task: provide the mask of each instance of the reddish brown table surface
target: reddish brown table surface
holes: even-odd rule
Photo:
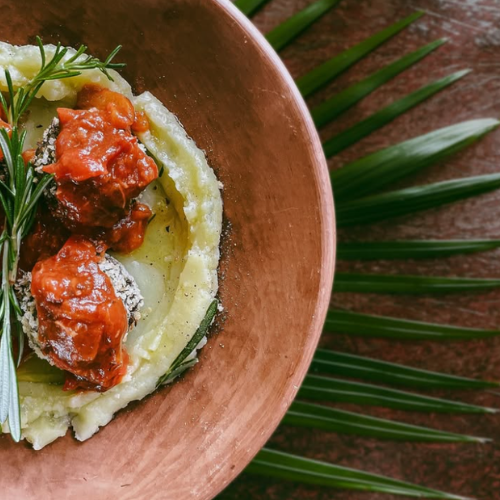
[[[500,2],[496,0],[345,0],[280,54],[296,78],[335,54],[418,9],[429,12],[425,17],[310,100],[311,105],[357,81],[398,57],[440,37],[449,37],[449,42],[427,59],[380,89],[333,124],[321,131],[322,138],[327,138],[396,99],[430,81],[463,68],[472,68],[474,72],[460,82],[343,153],[330,163],[333,169],[350,160],[388,145],[464,119],[500,116]],[[391,442],[288,427],[279,427],[269,443],[273,448],[386,475],[483,500],[500,500],[500,416],[460,416],[426,415],[366,408],[363,412],[451,431],[489,437],[496,441],[485,445],[419,444]],[[500,339],[462,343],[409,343],[353,338],[332,333],[323,335],[321,344],[330,348],[465,376],[500,379]],[[340,233],[340,240],[360,240],[454,238],[500,238],[500,190],[437,210]],[[500,290],[483,293],[416,297],[363,294],[336,294],[331,301],[336,306],[362,312],[481,328],[498,328],[500,321]],[[338,269],[344,271],[479,277],[500,277],[499,250],[484,253],[436,260],[339,264]],[[243,474],[220,495],[219,499],[303,499],[372,500],[396,498],[388,495],[340,491],[248,476]],[[401,183],[403,186],[500,171],[500,134],[499,130],[474,147]],[[264,33],[307,4],[312,0],[272,0],[253,20]],[[500,394],[442,392],[437,395],[474,403],[500,407]]]

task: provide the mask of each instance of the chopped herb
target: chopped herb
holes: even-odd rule
[[[167,383],[188,368],[192,366],[197,362],[197,358],[186,360],[192,354],[196,347],[207,334],[208,329],[212,323],[218,308],[218,302],[215,298],[210,305],[203,320],[195,333],[191,339],[174,361],[170,367],[167,373],[158,380],[157,387],[166,383]]]

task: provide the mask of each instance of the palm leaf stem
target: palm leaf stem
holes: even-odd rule
[[[444,44],[446,40],[441,39],[433,42],[401,58],[359,82],[344,90],[330,98],[312,110],[311,113],[316,127],[320,128],[337,118],[355,104],[378,88],[404,71]]]
[[[340,242],[337,246],[337,258],[340,260],[361,260],[365,261],[376,260],[387,260],[398,259],[405,260],[410,259],[433,258],[446,257],[458,254],[464,254],[476,252],[481,252],[494,249],[500,247],[500,240],[410,240],[404,241],[362,242]]]
[[[494,119],[481,119],[467,121],[439,129],[383,149],[354,161],[337,170],[333,171],[330,175],[338,208],[337,213],[341,216],[345,206],[350,207],[362,202],[367,196],[388,185],[420,170],[434,164],[448,156],[455,153],[472,144],[488,133],[497,128],[500,122]],[[385,193],[383,201],[387,198],[391,201],[402,194],[411,199],[415,198],[414,204],[418,202],[420,197],[424,194],[438,190],[436,196],[442,195],[440,189],[451,189],[448,185],[439,185],[415,191],[406,190],[391,197],[389,193]],[[458,192],[457,197],[470,184],[467,180],[463,180],[455,188]],[[476,189],[472,189],[472,194],[477,194],[478,187],[474,185]],[[391,215],[384,212],[383,218]],[[478,181],[474,176],[471,182]],[[344,221],[339,216],[341,225]],[[481,181],[488,180],[481,177]]]
[[[468,74],[471,71],[467,69],[459,71],[426,85],[406,96],[396,101],[362,121],[324,142],[323,147],[326,156],[329,158],[339,153],[379,129],[391,122],[411,109],[434,95]]]
[[[318,0],[313,3],[275,28],[265,36],[273,48],[277,51],[281,50],[303,32],[307,28],[339,3],[341,0]]]
[[[265,4],[270,0],[236,0],[234,3],[236,7],[238,7],[240,11],[244,13],[245,15],[250,16],[253,14]]]
[[[500,386],[499,382],[472,379],[430,371],[362,356],[338,352],[320,348],[316,350],[309,372],[316,374],[325,374],[384,383],[386,384],[428,390],[437,389],[474,390],[486,389]],[[328,319],[324,330],[329,330],[351,333],[349,330],[350,320],[344,322],[340,319],[337,323],[336,319],[330,323]],[[358,315],[368,319],[372,318],[376,321],[379,317],[364,315]],[[332,311],[334,319],[337,315],[334,313],[341,313],[345,311]]]
[[[344,201],[337,203],[337,226],[342,227],[371,223],[378,221],[410,214],[447,204],[492,191],[500,187],[500,173],[495,173],[445,181],[392,191],[381,194],[368,196],[352,201]]]
[[[486,443],[487,439],[436,430],[425,427],[411,425],[390,420],[373,417],[320,405],[307,403],[296,400],[292,405],[282,421],[282,424],[310,428],[317,428],[325,431],[343,434],[351,434],[380,439],[426,442],[457,442]]]
[[[500,287],[500,279],[456,278],[425,276],[397,275],[365,274],[353,273],[337,273],[335,277],[334,288],[334,292],[375,293],[411,294],[451,293],[462,292],[475,292],[498,288]]]
[[[366,383],[357,382],[335,378],[307,375],[298,393],[298,397],[302,399],[348,403],[389,408],[410,411],[448,413],[497,413],[496,409],[431,397],[399,390],[382,387]]]
[[[304,97],[307,97],[327,84],[353,65],[414,22],[424,15],[423,11],[418,11],[379,32],[358,44],[346,50],[322,64],[296,80],[296,84]]]
[[[450,494],[412,484],[382,476],[323,462],[264,448],[258,454],[246,469],[247,473],[329,487],[395,494],[423,498],[449,500],[466,500],[465,497]]]

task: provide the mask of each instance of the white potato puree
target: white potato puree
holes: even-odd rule
[[[31,108],[26,128],[28,132],[26,147],[33,147],[56,113],[55,108],[62,106],[72,107],[76,100],[76,94],[85,83],[94,82],[126,95],[138,111],[145,111],[151,126],[150,131],[141,135],[140,140],[164,167],[164,174],[146,190],[140,201],[148,203],[156,214],[147,231],[145,242],[141,248],[128,255],[115,255],[135,278],[145,299],[143,317],[136,328],[127,336],[126,347],[131,359],[127,374],[119,385],[104,393],[88,392],[84,393],[64,392],[57,382],[61,374],[38,358],[20,370],[19,375],[23,437],[38,450],[62,435],[72,426],[78,440],[86,440],[111,420],[114,414],[132,401],[141,399],[155,390],[159,378],[168,371],[169,367],[196,331],[217,291],[217,271],[222,219],[222,203],[218,182],[203,153],[188,136],[176,118],[149,91],[134,97],[129,84],[113,70],[113,83],[96,69],[73,78],[45,83]],[[5,69],[9,68],[15,87],[24,84],[38,71],[41,63],[38,48],[31,46],[16,47],[0,42],[0,90],[6,91]],[[46,46],[47,57],[54,52],[54,46]]]

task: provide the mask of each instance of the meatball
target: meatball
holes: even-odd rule
[[[116,294],[122,301],[126,309],[129,328],[129,331],[133,329],[141,317],[140,311],[144,304],[143,298],[139,288],[135,280],[118,260],[107,254],[98,267],[111,279]],[[40,351],[37,338],[38,332],[38,323],[35,300],[31,292],[31,273],[27,272],[22,274],[15,285],[15,289],[19,304],[23,314],[21,318],[22,327],[29,340],[30,347],[41,357],[46,359]]]

